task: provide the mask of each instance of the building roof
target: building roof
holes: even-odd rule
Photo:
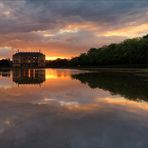
[[[43,53],[39,52],[19,52],[17,53],[16,53],[12,56],[36,56],[45,55]]]

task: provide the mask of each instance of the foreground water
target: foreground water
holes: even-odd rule
[[[148,73],[132,72],[118,72],[104,71],[94,72],[77,70],[61,69],[44,69],[20,70],[16,69],[12,71],[6,70],[0,72],[0,147],[5,148],[84,148],[148,148]]]

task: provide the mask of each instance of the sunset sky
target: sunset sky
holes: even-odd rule
[[[63,57],[70,58],[76,56],[92,47],[98,47],[114,42],[119,42],[125,39],[144,35],[148,33],[148,0],[1,0],[0,3],[0,58],[11,58],[12,54],[19,50],[22,51],[41,51],[45,54],[47,59],[53,59],[59,57]]]

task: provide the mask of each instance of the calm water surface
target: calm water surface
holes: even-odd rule
[[[94,72],[78,70],[62,69],[43,69],[21,70],[15,69],[11,71],[7,70],[0,72],[0,148],[148,148],[148,73],[132,72],[117,72],[104,71]]]

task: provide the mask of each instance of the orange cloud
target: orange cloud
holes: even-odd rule
[[[108,31],[103,34],[105,36],[123,36],[131,38],[139,36],[145,34],[147,31],[148,33],[148,23],[143,23],[145,24],[142,24],[134,26],[128,26],[124,28],[117,29],[110,31]]]

